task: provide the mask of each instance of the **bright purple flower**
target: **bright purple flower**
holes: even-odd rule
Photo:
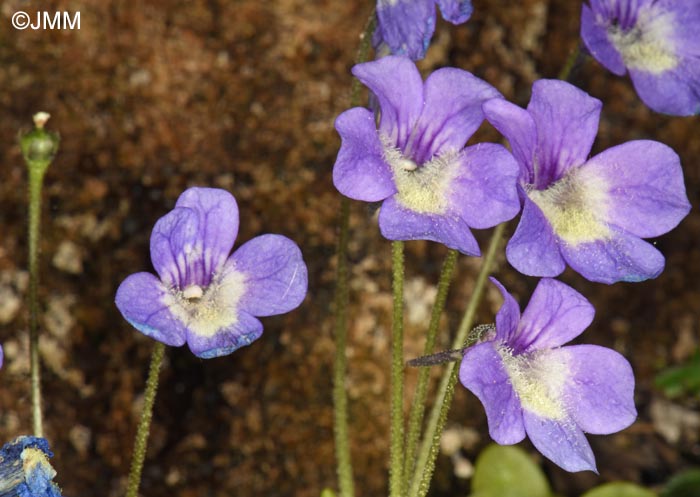
[[[238,208],[234,197],[223,189],[191,188],[181,194],[174,209],[156,223],[151,236],[151,259],[160,278],[144,272],[131,275],[118,287],[116,305],[127,320],[140,332],[167,345],[180,346],[187,342],[192,352],[198,357],[209,358],[226,355],[260,337],[263,327],[257,317],[285,313],[300,305],[307,291],[307,270],[297,245],[284,236],[269,234],[256,237],[241,246],[229,256],[238,232],[239,218]]]
[[[676,226],[690,212],[679,157],[672,149],[656,141],[638,140],[616,146],[588,159],[598,126],[601,102],[568,83],[555,80],[539,80],[533,85],[532,98],[526,110],[503,100],[492,100],[483,105],[486,118],[509,140],[514,155],[520,166],[520,192],[524,205],[521,221],[506,249],[507,259],[521,273],[534,276],[557,276],[569,265],[589,280],[607,283],[619,281],[639,281],[658,276],[664,267],[664,259],[661,253],[642,239],[662,235]]]
[[[486,410],[490,436],[499,444],[508,445],[518,443],[528,436],[533,444],[542,454],[567,471],[596,470],[594,455],[583,433],[610,434],[621,430],[632,424],[636,417],[633,395],[634,377],[628,361],[614,350],[594,345],[561,346],[581,334],[594,318],[594,308],[584,297],[563,283],[550,279],[540,280],[522,317],[516,300],[496,280],[491,278],[503,295],[504,302],[496,317],[495,332],[484,341],[466,350],[459,372],[460,382],[478,397]]]
[[[623,75],[628,71],[638,94],[645,104],[655,111],[674,115],[692,115],[700,113],[700,20],[700,2],[696,0],[589,0],[590,6],[584,4],[581,19],[581,36],[588,49],[598,61],[613,73]]]
[[[423,58],[433,35],[435,27],[435,4],[438,4],[444,18],[452,24],[458,25],[467,21],[471,15],[473,9],[470,0],[377,0],[377,27],[374,34],[373,45],[379,52],[387,51],[391,54],[407,56],[415,61]]]
[[[378,130],[373,112],[365,108],[356,107],[341,114],[334,123],[343,141],[333,171],[334,184],[341,193],[353,199],[371,202],[383,201],[379,216],[379,225],[383,235],[390,240],[433,240],[470,255],[479,255],[479,247],[469,228],[488,228],[515,216],[519,208],[516,188],[517,166],[511,155],[500,145],[484,143],[464,148],[466,142],[483,121],[482,102],[500,96],[494,88],[464,70],[445,68],[435,71],[424,83],[415,64],[405,57],[389,56],[373,62],[356,65],[352,71],[376,96],[381,110]]]

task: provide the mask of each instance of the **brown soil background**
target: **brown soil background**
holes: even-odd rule
[[[241,209],[241,242],[263,232],[283,233],[300,243],[310,270],[309,293],[303,306],[289,315],[266,319],[263,338],[229,356],[204,362],[184,349],[169,349],[158,396],[141,494],[145,496],[317,496],[325,486],[335,486],[330,378],[333,351],[331,306],[335,266],[334,249],[339,198],[332,185],[331,172],[339,142],[332,120],[348,106],[351,67],[361,31],[373,3],[335,0],[45,1],[41,10],[81,12],[80,31],[16,31],[9,22],[15,10],[35,11],[37,2],[13,0],[0,3],[0,315],[0,338],[7,351],[0,392],[0,440],[30,432],[25,300],[26,292],[26,175],[16,141],[17,130],[27,127],[34,111],[51,112],[49,127],[62,133],[61,151],[46,177],[41,286],[46,431],[56,455],[53,460],[65,496],[122,496],[152,342],[129,327],[112,304],[117,284],[131,272],[149,270],[148,241],[153,223],[170,209],[181,191],[191,185],[219,186],[234,193]],[[597,317],[582,339],[614,348],[629,357],[637,375],[638,423],[614,437],[591,437],[601,474],[568,474],[542,461],[557,493],[572,497],[601,482],[623,479],[659,487],[673,472],[700,463],[698,427],[671,441],[660,434],[666,421],[652,422],[651,406],[664,400],[652,383],[656,372],[683,361],[697,348],[700,307],[700,215],[695,208],[675,231],[654,241],[667,258],[667,269],[657,280],[639,284],[597,285],[569,272],[561,278],[585,294],[597,308]],[[390,311],[389,244],[379,236],[372,210],[356,202],[352,215],[349,378],[353,447],[358,495],[385,495],[388,442],[388,375]],[[427,58],[419,67],[427,72],[447,64],[469,70],[496,86],[508,98],[525,105],[534,79],[555,76],[577,42],[580,2],[528,0],[518,2],[474,0],[475,12],[469,23],[456,27],[440,22]],[[691,204],[700,202],[700,139],[698,118],[670,118],[651,113],[637,98],[628,79],[615,77],[589,58],[573,81],[605,102],[595,152],[631,139],[652,138],[672,146],[682,158]],[[407,357],[418,356],[444,249],[434,244],[416,242],[407,244]],[[440,340],[446,345],[468,300],[480,259],[461,257]],[[471,460],[488,441],[483,410],[475,398],[460,388],[451,411],[450,426],[473,426],[481,438],[462,453]],[[441,455],[433,495],[467,495],[469,482],[455,477],[450,459]],[[524,303],[537,281],[518,275],[502,258],[495,273]],[[490,322],[501,301],[492,290],[480,310],[479,322]],[[681,399],[673,405],[697,416],[698,400]],[[498,141],[498,135],[485,125],[476,139]]]

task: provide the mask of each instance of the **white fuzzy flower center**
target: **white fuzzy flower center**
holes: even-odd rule
[[[672,13],[662,11],[658,8],[652,7],[639,12],[636,24],[633,28],[624,31],[618,26],[612,26],[608,28],[608,37],[611,42],[620,53],[627,68],[649,72],[653,74],[659,74],[675,68],[679,62],[672,39],[674,27],[673,17]]]
[[[390,165],[397,190],[397,200],[403,206],[415,212],[426,214],[444,214],[449,206],[449,195],[451,183],[457,174],[459,166],[459,152],[450,152],[434,157],[421,165],[403,155],[402,151],[393,146],[388,138],[382,137],[385,161]]]
[[[551,225],[556,235],[567,244],[575,246],[579,244],[605,239],[610,236],[610,229],[606,221],[608,186],[604,179],[597,177],[590,173],[584,168],[571,169],[568,174],[542,191],[526,187],[528,197],[539,207]]]
[[[554,420],[562,420],[568,417],[564,401],[564,388],[569,376],[569,366],[564,355],[560,353],[555,355],[549,354],[547,350],[517,355],[513,355],[512,350],[504,346],[497,348],[512,385],[520,401],[523,408],[541,417]]]
[[[238,304],[246,289],[245,275],[230,268],[222,274],[214,276],[211,283],[204,288],[194,284],[181,290],[174,288],[163,297],[163,303],[168,306],[174,316],[196,335],[203,337],[211,337],[221,330],[235,325],[238,320]]]

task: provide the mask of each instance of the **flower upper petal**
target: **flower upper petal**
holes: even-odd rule
[[[534,186],[539,189],[544,188],[564,175],[571,167],[581,165],[585,162],[590,151],[597,132],[600,112],[602,103],[569,83],[557,80],[540,80],[533,83],[532,96],[527,109],[534,121],[537,129],[537,144],[534,168]]]
[[[150,250],[152,263],[164,284],[170,287],[177,287],[182,288],[195,281],[195,273],[203,268],[196,268],[194,262],[200,260],[196,255],[197,251],[201,251],[201,242],[199,238],[199,222],[197,213],[189,208],[182,207],[174,209],[158,220],[153,229],[150,241]]]
[[[363,108],[354,108],[341,113],[336,120],[335,125],[342,141],[333,171],[333,180],[336,187],[342,194],[354,199],[372,202],[382,200],[395,193],[396,189],[391,171],[383,157],[383,152],[376,128],[374,117],[371,111]]]
[[[522,441],[525,436],[525,430],[523,422],[523,412],[518,397],[513,388],[500,356],[494,348],[494,342],[485,342],[469,348],[466,352],[460,366],[459,374],[460,382],[468,389],[477,396],[483,405],[487,415],[490,436],[500,444],[513,444]]]
[[[520,167],[519,175],[521,184],[534,184],[534,161],[537,139],[537,130],[532,116],[524,109],[503,99],[497,98],[485,102],[482,107],[486,118],[509,142],[512,152]]]
[[[381,109],[380,130],[396,147],[403,149],[421,112],[423,104],[423,82],[420,74],[414,63],[406,57],[394,56],[387,56],[375,61],[355,65],[352,70],[353,74],[376,95]]]
[[[379,225],[382,235],[386,238],[392,240],[429,240],[438,242],[467,255],[480,255],[478,244],[467,223],[456,215],[450,212],[443,214],[422,214],[403,207],[396,201],[396,195],[385,200],[381,207],[379,215]]]
[[[609,70],[615,74],[621,76],[625,74],[626,70],[621,54],[612,44],[608,35],[608,30],[610,26],[610,20],[602,16],[600,13],[593,10],[585,4],[583,4],[581,16],[581,37],[587,48],[596,60]],[[601,15],[600,19],[596,18]]]
[[[556,280],[546,278],[541,279],[532,295],[528,305],[523,313],[518,331],[509,344],[517,353],[522,353],[542,349],[549,349],[561,346],[582,333],[591,323],[595,314],[595,310],[585,297],[570,287]]]
[[[622,355],[611,349],[593,345],[576,345],[550,351],[554,355],[566,355],[571,376],[565,387],[564,397],[570,415],[583,431],[594,434],[610,434],[621,430],[632,424],[637,416],[634,401],[634,376],[630,364]]]
[[[573,246],[563,244],[561,248],[562,254],[567,263],[575,270],[589,280],[609,284],[619,281],[637,282],[657,277],[662,272],[665,262],[663,255],[649,243],[616,227],[611,225],[611,236],[606,239]]]
[[[254,316],[267,316],[285,313],[299,306],[307,293],[307,269],[298,246],[292,240],[280,235],[268,234],[256,237],[239,247],[229,259],[227,266],[231,265],[234,270],[243,274],[245,278],[245,291],[239,302],[239,308]]]
[[[198,215],[198,230],[197,239],[201,247],[201,252],[187,255],[186,259],[195,272],[195,283],[206,286],[211,280],[211,276],[221,268],[230,253],[238,233],[239,223],[239,212],[235,198],[226,189],[193,187],[186,190],[180,195],[176,204],[176,208],[190,208]]]
[[[496,316],[496,340],[506,343],[510,342],[511,338],[516,331],[521,318],[519,305],[513,297],[495,277],[489,277],[490,281],[498,288],[504,300],[503,303]]]
[[[466,22],[472,14],[473,10],[471,0],[438,0],[438,4],[444,19],[453,24],[457,25]]]
[[[529,198],[525,197],[522,216],[514,234],[509,241],[506,250],[506,255],[510,264],[521,273],[532,276],[549,277],[557,276],[563,272],[566,266],[560,252],[558,241],[554,234],[551,226],[542,212]]]
[[[571,419],[559,420],[554,420],[542,417],[525,410],[523,416],[526,432],[533,444],[543,455],[562,468],[571,472],[590,470],[596,472],[595,459],[590,446],[582,430]]]
[[[171,312],[167,289],[153,274],[142,272],[131,275],[124,280],[118,288],[115,300],[117,307],[128,322],[143,334],[167,345],[180,346],[185,343],[186,331],[184,324]]]
[[[608,189],[607,198],[606,220],[635,235],[645,238],[659,236],[671,230],[688,214],[690,207],[685,190],[682,170],[679,157],[671,148],[658,142],[647,140],[637,140],[613,147],[595,156],[586,163],[584,169],[602,178]]]
[[[435,28],[435,5],[434,0],[377,0],[377,27],[373,43],[376,48],[379,44],[384,43],[388,46],[392,54],[406,56],[413,60],[418,60],[424,57]]]
[[[190,349],[196,356],[207,359],[227,355],[241,347],[248,345],[261,336],[263,329],[262,323],[257,319],[244,311],[238,311],[235,322],[229,326],[221,328],[211,335],[207,334],[198,334],[190,330],[187,336],[187,342]]]
[[[421,101],[424,101],[422,111],[408,142],[401,150],[418,163],[422,163],[439,154],[461,150],[468,139],[483,122],[484,117],[481,107],[484,101],[501,96],[496,89],[484,81],[463,70],[454,68],[443,68],[434,72],[426,79]]]

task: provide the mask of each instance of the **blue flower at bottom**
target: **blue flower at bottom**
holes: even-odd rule
[[[486,411],[490,437],[499,444],[508,445],[522,441],[526,436],[543,455],[567,471],[596,470],[594,455],[584,433],[609,434],[622,430],[633,423],[637,415],[633,398],[634,376],[629,363],[622,355],[608,348],[592,345],[562,346],[582,333],[594,317],[594,308],[583,296],[563,283],[550,279],[542,279],[536,288],[525,311],[521,314],[517,302],[496,280],[491,278],[502,294],[504,302],[496,317],[495,330],[480,343],[466,350],[460,367],[459,376],[461,383],[478,397]]]
[[[6,444],[0,450],[0,494],[9,496],[28,497],[61,497],[60,489],[53,482],[56,472],[49,463],[48,459],[53,456],[46,439],[29,436],[21,436]]]
[[[455,25],[461,24],[467,21],[471,15],[473,8],[470,0],[377,0],[377,25],[373,39],[373,46],[380,52],[386,51],[394,55],[405,55],[415,61],[423,58],[433,35],[435,27],[435,5],[438,4],[445,19]]]
[[[307,269],[298,246],[285,236],[269,234],[259,236],[244,244],[229,256],[238,232],[239,220],[238,208],[234,197],[224,190],[208,188],[189,188],[179,198],[174,209],[157,222],[151,236],[151,259],[160,278],[144,272],[131,275],[118,287],[116,305],[126,319],[140,332],[167,345],[181,346],[186,343],[197,357],[209,358],[225,355],[260,338],[263,328],[257,317],[286,313],[300,305],[307,292]]]
[[[583,4],[581,19],[581,35],[585,44],[594,57],[612,73],[622,76],[628,71],[638,95],[652,109],[658,112],[674,115],[692,115],[700,113],[700,0],[589,0],[590,6]]]

